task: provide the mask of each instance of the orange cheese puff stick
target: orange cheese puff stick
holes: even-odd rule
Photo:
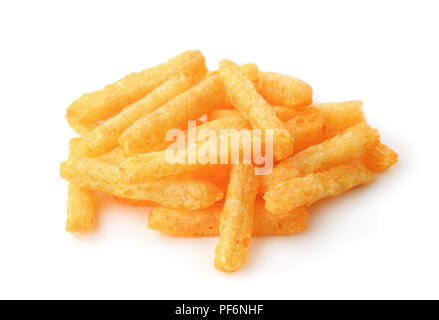
[[[248,128],[250,127],[249,123],[239,115],[235,117],[230,117],[209,121],[200,125],[196,126],[196,136],[201,138],[202,135],[209,131],[215,132],[217,136],[221,134],[221,129],[235,129],[239,130]],[[164,141],[161,146],[159,145],[156,146],[156,149],[163,150],[174,142],[170,141]],[[188,142],[189,130],[185,130],[184,132],[186,143]]]
[[[164,83],[142,98],[123,109],[120,113],[106,121],[82,139],[78,150],[81,155],[95,156],[111,150],[118,146],[118,141],[120,136],[127,128],[144,115],[152,112],[159,107],[167,102],[172,98],[190,88],[196,81],[196,77],[190,77],[182,75],[172,78]]]
[[[68,197],[67,204],[67,212],[66,231],[73,233],[78,232],[89,232],[94,230],[96,217],[96,212],[94,200],[94,192],[84,188],[76,184],[69,184],[67,196]],[[77,148],[82,138],[72,138],[69,142],[69,157],[74,156],[77,152]]]
[[[318,109],[320,113],[323,118],[325,125],[325,138],[330,138],[342,132],[348,128],[352,126],[365,121],[365,116],[362,107],[362,101],[345,101],[347,102],[314,104],[312,107]]]
[[[175,57],[162,64],[142,71],[138,73],[132,73],[117,81],[104,87],[104,88],[94,92],[85,94],[68,107],[66,116],[69,121],[73,120],[82,123],[90,123],[106,119],[113,116],[119,112],[124,108],[147,94],[169,79],[179,74],[205,74],[207,71],[204,58],[200,51],[187,51],[182,54]]]
[[[225,118],[232,117],[241,117],[241,115],[238,110],[232,109],[219,109],[211,111],[208,115],[208,120],[211,121]]]
[[[286,127],[289,131],[294,140],[294,149],[295,153],[299,152],[315,144],[321,143],[324,139],[324,122],[322,117],[316,109],[312,108],[306,108],[302,110],[304,111],[296,112],[296,114],[292,119],[286,122]]]
[[[148,227],[169,236],[186,237],[194,237],[217,236],[219,235],[220,218],[223,206],[223,204],[219,203],[202,210],[195,210],[173,209],[162,207],[155,207],[151,212],[148,219]],[[267,211],[264,207],[264,201],[257,200],[255,206],[254,218],[252,232],[252,236],[290,235],[299,233],[305,231],[307,226],[308,210],[304,207],[297,208],[284,216],[275,215]]]
[[[89,189],[103,191],[107,186],[120,184],[124,184],[127,180],[122,173],[120,169],[116,166],[107,162],[95,158],[79,157],[71,156],[68,160],[61,163],[60,170],[61,177],[71,182],[71,183],[80,182],[80,185]]]
[[[78,185],[74,184],[69,184],[68,187],[67,214],[66,231],[73,233],[80,232],[90,232],[95,229],[96,221],[96,210],[94,200],[94,192],[83,188]]]
[[[374,178],[373,172],[367,169],[362,163],[353,162],[338,166],[316,173],[312,173],[304,177],[288,180],[269,189],[264,195],[266,202],[265,206],[268,211],[277,214],[283,214],[301,206],[308,206],[317,201],[323,198],[331,196],[336,196],[353,188],[371,182]]]
[[[180,175],[192,172],[203,166],[198,161],[194,163],[189,163],[188,158],[188,148],[184,150],[185,155],[180,157],[183,161],[174,163],[167,160],[167,150],[158,151],[146,153],[140,153],[128,158],[121,162],[120,167],[126,175],[130,183],[140,183],[151,180],[158,179],[170,176]]]
[[[359,157],[369,147],[377,142],[379,138],[378,132],[365,123],[361,123],[346,130],[343,134],[336,136],[317,145],[314,145],[296,154],[292,157],[278,164],[271,174],[263,178],[266,186],[270,188],[278,184],[291,179],[306,175],[313,172],[319,171],[332,166],[341,164]]]
[[[310,105],[312,102],[312,96],[313,94],[312,89],[308,84],[301,80],[290,76],[271,72],[259,72],[259,80],[256,87],[261,96],[271,105],[279,105],[289,107],[300,107]]]
[[[207,181],[196,179],[171,178],[148,182],[141,184],[124,184],[125,179],[120,171],[117,167],[98,159],[71,157],[68,161],[62,162],[60,172],[62,177],[72,183],[88,189],[101,191],[115,196],[137,200],[145,200],[154,202],[167,207],[175,208],[200,209],[205,208],[222,199],[224,194],[218,187]]]
[[[277,117],[269,104],[257,93],[251,80],[243,73],[238,65],[229,60],[222,60],[219,69],[221,79],[227,89],[227,93],[230,101],[241,114],[246,119],[250,122],[253,128],[264,130],[269,129],[273,131],[274,151],[274,158],[277,160],[282,160],[293,154],[293,140],[284,123]]]
[[[150,201],[144,200],[139,200],[126,198],[115,196],[113,194],[113,198],[118,202],[125,205],[135,206],[146,207],[151,207],[156,205],[156,203]]]
[[[368,149],[363,156],[362,159],[368,169],[375,171],[380,172],[384,171],[393,165],[397,163],[398,159],[398,154],[389,147],[383,143],[379,142],[373,147]]]
[[[214,262],[217,269],[227,272],[232,272],[238,270],[246,261],[253,225],[253,220],[255,200],[258,188],[258,180],[254,174],[254,169],[252,165],[246,165],[240,164],[238,165],[232,165],[230,180],[224,205],[220,220],[219,237],[219,241],[216,248]]]
[[[240,157],[240,161],[243,152],[242,151],[245,145],[251,145],[253,137],[251,130],[244,129],[237,132],[218,136],[207,141],[189,145],[184,149],[178,150],[170,149],[146,153],[137,154],[122,161],[120,167],[124,172],[130,183],[141,183],[147,181],[171,176],[187,174],[199,169],[206,165],[223,163],[221,159],[226,159],[230,164],[232,143],[228,143],[227,148],[221,147],[221,142],[238,138]],[[205,163],[199,162],[201,151],[207,151],[209,158]],[[213,155],[211,160],[210,151]]]

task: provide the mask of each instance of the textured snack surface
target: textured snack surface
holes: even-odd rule
[[[219,71],[221,80],[225,85],[230,102],[234,105],[244,118],[248,120],[254,129],[259,129],[264,130],[269,129],[273,131],[273,136],[274,144],[273,148],[274,158],[278,160],[282,160],[293,154],[293,140],[285,125],[276,115],[269,104],[259,95],[250,79],[241,71],[240,67],[231,61],[227,60],[220,61]]]
[[[317,109],[323,118],[325,125],[325,137],[330,138],[336,135],[341,133],[348,128],[357,124],[365,121],[365,116],[362,107],[363,104],[362,101],[355,100],[353,101],[349,101],[333,103],[324,103],[312,105],[311,107]]]
[[[347,161],[352,160],[362,155],[369,146],[375,144],[378,140],[379,136],[377,131],[369,126],[365,123],[361,123],[348,129],[341,134],[320,144],[314,145],[298,153],[292,157],[280,163],[265,180],[268,187],[274,186],[285,181],[340,164]]]
[[[142,71],[138,73],[132,73],[117,81],[95,92],[85,94],[68,107],[66,116],[69,121],[76,121],[88,123],[106,119],[116,114],[125,107],[130,104],[141,98],[172,77],[179,74],[205,73],[206,70],[204,58],[200,51],[188,51],[173,58],[162,64]]]
[[[202,210],[191,210],[173,209],[162,207],[157,207],[152,210],[148,220],[148,224],[149,228],[159,231],[164,234],[172,236],[183,237],[194,237],[215,236],[219,236],[220,220],[223,204],[219,203]],[[269,236],[290,235],[302,232],[306,229],[308,214],[308,210],[304,207],[297,208],[284,216],[274,215],[266,210],[262,200],[257,200],[255,206],[254,218],[252,230],[252,236]]]
[[[96,210],[94,200],[94,195],[93,191],[85,189],[75,184],[69,184],[68,189],[67,212],[66,231],[73,233],[80,232],[82,233],[94,231],[96,224]]]
[[[250,242],[250,238],[252,231],[255,200],[258,188],[258,180],[254,175],[254,170],[252,165],[240,165],[233,165],[230,177],[230,180],[224,205],[220,220],[219,240],[215,252],[215,258],[214,262],[216,268],[228,272],[232,272],[237,270],[245,263]]]
[[[290,133],[294,140],[294,152],[297,153],[313,145],[321,143],[324,139],[325,126],[323,118],[317,110],[312,108],[307,108],[299,112],[295,112],[291,117],[286,123],[286,128]]]
[[[188,120],[198,119],[197,118],[224,104],[226,99],[225,90],[219,79],[218,75],[213,74],[190,89],[177,96],[164,105],[153,112],[144,116],[138,120],[121,135],[119,141],[126,156],[133,155],[139,153],[149,152],[157,150],[157,146],[161,146],[165,140],[166,132],[171,129],[184,129]]]
[[[370,169],[374,171],[381,172],[386,170],[398,162],[398,154],[388,146],[380,142],[373,147],[366,151],[363,157],[364,162],[366,166]]]
[[[138,184],[128,184],[123,174],[118,167],[98,159],[73,157],[62,163],[60,171],[62,177],[72,183],[88,189],[101,191],[113,195],[124,198],[149,201],[173,208],[177,208],[198,209],[205,208],[222,199],[224,195],[220,189],[209,181],[198,179],[171,177],[167,179],[156,180]]]
[[[368,170],[363,164],[354,162],[343,165],[332,167],[326,170],[316,173],[312,173],[303,177],[289,180],[275,186],[267,191],[264,196],[266,203],[266,209],[275,214],[283,214],[303,205],[308,206],[317,201],[326,197],[338,195],[355,187],[371,182],[374,178],[372,171]]]
[[[68,182],[66,231],[73,233],[85,233],[95,230],[97,218],[95,195],[101,192],[108,194],[120,204],[151,208],[147,226],[168,236],[191,237],[219,236],[214,258],[214,268],[227,272],[238,271],[246,262],[252,236],[270,236],[291,235],[306,231],[310,206],[323,198],[336,196],[374,180],[374,172],[383,172],[398,162],[398,154],[382,142],[377,130],[367,124],[361,101],[357,100],[329,103],[313,103],[313,90],[306,82],[294,77],[274,72],[263,72],[253,63],[239,65],[229,60],[221,60],[218,70],[208,71],[201,51],[190,50],[154,67],[129,75],[94,92],[84,94],[67,108],[66,118],[71,127],[82,136],[70,139],[68,159],[60,165],[60,176]]]
[[[196,78],[182,75],[177,77],[172,78],[141,99],[128,106],[115,116],[105,121],[105,122],[83,138],[78,150],[82,155],[95,156],[111,150],[119,145],[118,141],[120,136],[128,127],[145,114],[149,114],[172,98],[188,89],[196,80]]]
[[[293,77],[272,72],[259,72],[259,80],[257,86],[258,92],[263,96],[266,101],[272,105],[280,105],[290,107],[301,107],[309,105],[312,103],[312,96],[313,94],[312,89],[308,84],[301,80]]]

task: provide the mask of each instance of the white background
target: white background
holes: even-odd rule
[[[356,298],[439,298],[439,217],[437,187],[438,175],[438,51],[439,12],[436,1],[305,1],[298,3],[290,1],[186,1],[163,1],[2,1],[0,5],[1,171],[0,232],[0,298],[141,298],[158,299],[227,298],[231,299]],[[248,262],[243,269],[232,275],[216,271],[212,265],[216,238],[180,239],[163,236],[146,228],[147,211],[143,208],[133,208],[116,204],[107,196],[100,196],[99,228],[93,235],[73,236],[64,231],[67,183],[59,177],[59,163],[67,158],[67,141],[75,135],[64,120],[65,108],[83,93],[95,90],[130,73],[162,62],[188,49],[201,49],[211,69],[215,69],[220,59],[229,58],[239,63],[254,62],[263,70],[287,73],[303,79],[312,85],[317,103],[362,98],[370,123],[380,129],[383,141],[399,152],[401,162],[385,174],[379,175],[373,184],[312,207],[308,230],[299,236],[259,238],[252,240]]]

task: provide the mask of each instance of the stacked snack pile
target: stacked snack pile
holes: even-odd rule
[[[148,222],[148,227],[168,235],[184,237],[220,236],[215,252],[215,267],[226,272],[237,271],[245,262],[252,235],[290,235],[305,231],[309,207],[322,198],[338,195],[353,188],[373,181],[375,172],[384,171],[397,162],[398,154],[381,142],[378,132],[366,123],[361,101],[313,104],[311,87],[301,80],[287,75],[260,71],[255,64],[238,65],[228,60],[220,61],[218,71],[208,71],[200,51],[188,51],[162,64],[128,76],[95,92],[85,94],[68,107],[66,117],[69,123],[81,136],[70,140],[68,160],[61,164],[61,176],[69,182],[66,230],[73,233],[94,231],[96,224],[95,191],[105,192],[124,204],[152,207]],[[241,140],[250,139],[250,144],[260,141],[266,156],[271,145],[274,164],[271,173],[264,175],[254,174],[265,164],[243,157],[242,147],[239,161],[231,161],[229,149],[220,148],[222,139],[233,139],[237,134]],[[173,141],[168,141],[167,133],[180,128],[186,145],[180,151],[182,161],[170,162],[168,157]],[[214,162],[189,161],[192,151],[216,150]],[[217,134],[216,138],[203,136],[203,131]],[[273,144],[266,144],[269,135]]]

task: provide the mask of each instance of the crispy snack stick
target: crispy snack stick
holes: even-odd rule
[[[239,130],[243,129],[247,129],[250,127],[249,123],[239,115],[235,117],[228,117],[209,121],[200,125],[196,126],[197,139],[202,137],[202,135],[208,132],[204,130],[210,130],[218,136],[220,135],[222,129],[235,129]],[[173,141],[164,141],[161,145],[157,145],[155,149],[163,150],[173,143]],[[188,143],[189,130],[185,130],[184,132],[186,143]]]
[[[148,227],[170,236],[185,237],[194,237],[215,236],[219,235],[220,218],[223,207],[223,203],[219,203],[202,210],[194,210],[172,209],[161,207],[155,207],[151,212],[148,219]],[[262,200],[257,200],[255,206],[254,218],[252,232],[252,236],[291,235],[305,231],[307,226],[308,210],[304,207],[297,208],[284,216],[275,215],[267,211]]]
[[[219,72],[221,79],[227,89],[227,93],[230,101],[238,110],[244,118],[250,122],[253,128],[264,130],[268,129],[273,130],[274,150],[274,158],[277,160],[282,160],[293,154],[293,140],[285,125],[276,115],[269,104],[257,93],[252,82],[241,70],[239,66],[229,60],[224,60],[220,62]]]
[[[312,108],[305,108],[299,112],[295,111],[296,114],[288,121],[286,123],[286,128],[290,133],[294,140],[294,148],[295,154],[313,145],[321,143],[324,139],[324,122],[322,117],[316,109]]]
[[[117,81],[95,92],[85,94],[68,107],[66,116],[69,122],[90,123],[107,119],[113,116],[132,103],[141,98],[171,78],[179,74],[205,74],[207,71],[204,58],[200,51],[187,51],[182,54],[175,57],[162,64],[142,71],[138,73],[132,73]]]
[[[130,126],[142,116],[150,113],[167,102],[174,97],[190,88],[197,81],[197,77],[190,77],[183,75],[172,78],[164,83],[142,98],[123,109],[119,114],[107,120],[101,125],[95,129],[89,134],[84,137],[78,147],[78,151],[80,155],[91,156],[96,156],[111,150],[118,146],[118,141],[121,134]]]
[[[216,164],[220,164],[222,159],[230,159],[231,155],[231,143],[227,144],[228,149],[221,148],[221,141],[225,139],[239,138],[239,146],[240,156],[242,156],[242,149],[244,145],[251,145],[252,133],[250,130],[244,129],[237,132],[232,132],[231,134],[221,135],[214,139],[210,139],[204,142],[197,143],[196,145],[188,145],[185,149],[180,151],[171,162],[168,157],[172,154],[171,150],[166,150],[137,154],[122,161],[120,165],[130,183],[143,183],[141,182],[172,176],[187,174],[195,171],[205,166],[214,163],[199,163],[198,158],[191,162],[190,159],[196,150],[197,157],[201,149],[206,150],[216,149]]]
[[[89,189],[102,191],[107,186],[111,185],[124,184],[126,179],[117,166],[111,164],[95,158],[79,157],[71,156],[68,160],[61,163],[60,170],[61,177],[73,183],[76,181],[82,186]]]
[[[316,108],[319,112],[323,118],[325,125],[325,138],[331,138],[336,135],[339,134],[350,127],[362,122],[365,122],[365,116],[362,107],[362,101],[345,101],[347,102],[329,103],[315,104],[310,107]]]
[[[360,159],[369,169],[374,171],[381,172],[386,170],[398,162],[398,154],[385,144],[378,142],[375,146],[367,150],[363,156]]]
[[[310,105],[312,102],[312,97],[313,93],[312,89],[308,84],[301,80],[290,76],[271,72],[259,72],[259,80],[255,87],[263,98],[271,105],[278,105],[295,108]]]
[[[73,233],[80,232],[90,232],[94,230],[96,225],[96,209],[94,199],[94,192],[90,190],[83,188],[76,184],[69,184],[68,187],[67,212],[66,231]]]
[[[66,231],[73,233],[78,232],[90,232],[94,230],[96,222],[96,210],[94,200],[94,192],[84,188],[76,184],[70,184],[69,182],[67,196],[67,212]],[[72,138],[69,142],[69,158],[75,155],[78,146],[82,138]]]
[[[185,92],[177,96],[164,105],[153,112],[140,118],[121,135],[119,142],[126,156],[131,156],[135,154],[160,150],[165,140],[166,132],[171,129],[182,129],[186,127],[189,120],[196,119],[212,110],[226,106],[230,106],[227,97],[226,92],[217,72],[213,72],[206,78]],[[254,69],[258,66],[251,64],[247,64],[244,68],[245,72],[251,75],[255,73]]]
[[[300,206],[308,206],[317,201],[326,197],[338,195],[355,187],[371,182],[374,178],[373,172],[369,170],[362,164],[358,162],[353,162],[331,168],[317,173],[312,173],[304,177],[288,180],[269,189],[264,195],[266,202],[265,206],[268,211],[277,214],[284,214]]]
[[[191,180],[204,180],[209,181],[219,188],[224,194],[227,190],[227,186],[229,181],[230,176],[230,172],[231,166],[227,164],[217,164],[213,165],[206,165],[190,173],[186,174],[179,175],[180,178]],[[146,201],[141,200],[137,200],[122,198],[114,196],[115,200],[123,204],[131,205],[136,206],[153,206],[154,203]]]
[[[205,208],[222,199],[224,194],[220,189],[208,181],[192,179],[186,179],[177,177],[148,182],[141,184],[125,184],[125,179],[123,175],[117,167],[98,159],[90,158],[71,157],[68,161],[62,162],[60,172],[62,177],[72,183],[91,190],[97,190],[120,197],[137,200],[145,200],[154,202],[170,208],[175,208],[200,209]]]
[[[294,150],[296,153],[312,145],[320,143],[325,139],[331,138],[352,126],[365,121],[365,117],[362,108],[362,101],[347,101],[349,102],[334,103],[316,104],[308,108],[295,109],[282,106],[273,106],[273,110],[281,121],[286,122],[286,126],[294,140]]]
[[[215,267],[220,270],[227,272],[232,272],[238,270],[246,261],[253,225],[253,220],[255,200],[258,188],[258,180],[254,174],[254,170],[252,165],[240,165],[233,165],[226,197],[220,220],[219,239],[215,252]]]
[[[183,163],[171,163],[166,159],[167,152],[166,150],[137,154],[122,161],[120,165],[121,168],[128,178],[129,183],[140,183],[151,180],[160,179],[166,177],[186,174],[194,171],[204,166],[198,162],[194,163],[188,163],[188,149],[186,148],[184,158],[182,155]]]
[[[306,175],[313,172],[319,171],[332,166],[341,164],[359,157],[364,153],[367,148],[375,144],[379,138],[378,132],[365,123],[361,123],[348,129],[342,134],[325,141],[320,144],[314,145],[298,153],[292,157],[278,164],[271,174],[264,178],[265,186],[269,188],[273,187],[285,181]]]

